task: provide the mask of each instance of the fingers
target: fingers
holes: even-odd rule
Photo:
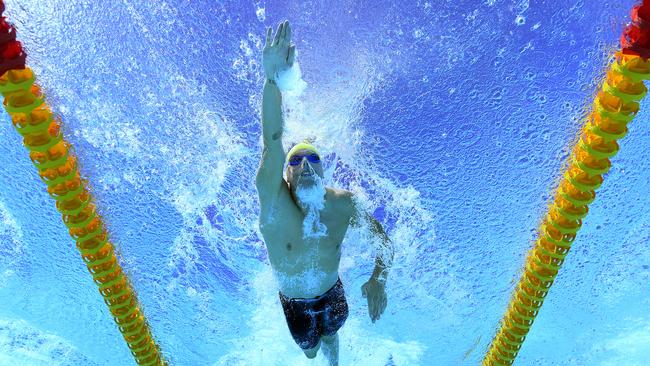
[[[380,318],[381,314],[381,307],[379,299],[376,299],[375,302],[375,307],[374,305],[375,313],[375,320],[377,320]]]
[[[379,304],[377,300],[376,300],[373,306],[373,322],[380,319],[381,313]]]
[[[288,20],[284,23],[286,24],[285,26],[284,39],[287,45],[290,44],[291,40],[291,29]]]
[[[377,320],[380,319],[387,305],[387,301],[386,297],[382,296],[372,296],[368,301],[369,314],[373,323]]]
[[[284,27],[284,23],[282,22],[280,23],[279,23],[272,45],[273,46],[275,46],[280,42],[281,36],[282,31]]]
[[[287,59],[287,63],[289,67],[293,66],[293,64],[295,60],[295,45],[291,45],[289,48]]]
[[[288,22],[288,21],[284,20],[286,21],[282,22],[282,28],[280,36],[280,42],[285,42],[286,40],[286,33]]]
[[[367,283],[362,286],[362,293],[363,297],[368,299],[368,309],[369,315],[373,323],[380,318],[384,311],[387,305],[387,297],[384,289],[378,290]]]
[[[283,47],[288,47],[290,42],[290,35],[291,33],[289,28],[289,24],[288,20],[283,22],[282,23],[282,28],[279,39],[278,44],[280,47],[285,48]]]
[[[368,306],[369,314],[373,323],[378,319],[378,309],[376,299],[374,296],[368,299]]]
[[[374,307],[373,305],[374,321],[375,321],[379,319],[380,317],[379,309],[377,305],[377,303],[375,303]]]
[[[266,35],[265,43],[265,47],[267,47],[271,46],[270,41],[271,43],[271,38],[273,34],[272,33],[272,28],[270,27],[268,27]]]
[[[272,28],[268,28],[267,31],[265,43],[265,47],[284,46],[289,46],[291,41],[291,31],[290,26],[288,20],[279,23],[274,38]],[[289,54],[287,61],[290,61],[290,65],[293,64],[295,54]],[[273,42],[270,41],[273,36]]]

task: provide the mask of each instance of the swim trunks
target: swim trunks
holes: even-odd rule
[[[294,340],[303,350],[313,348],[317,345],[322,335],[330,336],[337,332],[345,322],[348,316],[348,306],[342,284],[339,278],[334,286],[325,293],[317,297],[308,299],[298,298],[289,298],[279,292],[280,298],[289,329]]]

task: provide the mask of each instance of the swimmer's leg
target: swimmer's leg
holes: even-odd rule
[[[323,353],[328,360],[330,366],[339,366],[339,342],[338,333],[334,333],[333,335],[329,336],[322,336],[321,340],[323,344]]]
[[[311,359],[315,358],[320,347],[321,342],[320,338],[316,346],[310,349],[303,349],[303,351],[307,357],[307,358]]]

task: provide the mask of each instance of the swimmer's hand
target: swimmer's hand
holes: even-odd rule
[[[382,315],[386,307],[387,303],[387,296],[385,290],[385,284],[379,281],[374,278],[372,278],[362,286],[362,294],[364,298],[367,298],[368,302],[368,308],[369,314],[373,323]]]
[[[265,46],[263,50],[263,66],[267,79],[277,80],[278,74],[288,69],[293,65],[295,58],[295,45],[291,44],[291,29],[288,21],[284,21],[279,24],[274,38],[271,26],[267,31]]]

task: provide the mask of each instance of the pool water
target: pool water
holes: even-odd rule
[[[278,288],[257,223],[259,208],[254,179],[261,155],[262,50],[266,27],[290,19],[304,90],[285,96],[285,149],[307,137],[323,154],[326,185],[353,191],[386,230],[397,250],[387,287],[388,305],[382,319],[372,324],[361,288],[373,270],[375,249],[368,228],[350,229],[343,243],[340,271],[351,313],[340,332],[340,365],[477,365],[481,361],[497,329],[574,142],[635,2],[566,0],[531,2],[527,0],[443,1],[156,1],[126,0],[111,2],[6,0],[6,17],[13,23],[50,105],[63,122],[64,137],[72,144],[124,268],[132,282],[158,344],[172,365],[327,365],[323,355],[309,361],[290,336],[278,297]],[[630,125],[572,249],[517,358],[516,365],[646,365],[650,363],[650,212],[647,199],[650,177],[650,104],[642,101],[640,114]],[[0,270],[0,365],[130,365],[135,363],[99,294],[6,112],[0,124]]]

